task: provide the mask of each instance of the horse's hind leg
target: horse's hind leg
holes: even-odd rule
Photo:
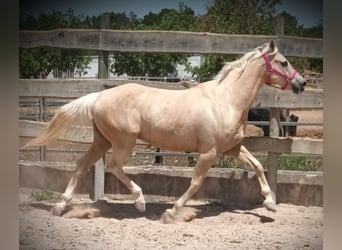
[[[53,209],[53,214],[60,216],[73,197],[76,187],[80,177],[91,168],[98,159],[103,156],[105,152],[109,150],[111,146],[110,142],[102,135],[94,123],[93,122],[94,130],[94,140],[90,148],[77,162],[75,171],[65,191],[62,196],[63,200],[55,205]]]
[[[252,167],[256,173],[261,188],[261,192],[265,199],[263,204],[267,209],[272,211],[276,211],[275,197],[273,193],[272,193],[265,176],[263,167],[259,161],[242,145],[238,145],[229,151],[225,152],[224,154],[235,157],[241,161],[246,163]]]
[[[136,137],[128,135],[127,137],[119,139],[119,137],[116,137],[116,141],[120,141],[120,145],[117,145],[117,143],[112,143],[113,148],[112,149],[112,157],[108,165],[107,164],[107,169],[113,173],[129,190],[132,194],[135,200],[135,206],[139,212],[145,212],[146,207],[145,206],[145,200],[141,188],[124,173],[123,168],[124,163],[130,155],[131,151],[134,146],[136,142]]]

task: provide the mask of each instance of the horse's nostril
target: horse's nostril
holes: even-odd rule
[[[303,86],[305,87],[307,83],[305,82],[303,82]]]

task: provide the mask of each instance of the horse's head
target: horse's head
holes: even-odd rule
[[[306,83],[305,79],[296,71],[288,61],[282,54],[278,52],[278,48],[274,44],[273,40],[264,47],[262,52],[264,61],[267,67],[268,72],[265,81],[265,83],[273,87],[279,88],[284,90],[290,87],[294,93],[298,94],[304,91],[304,86],[305,88]]]

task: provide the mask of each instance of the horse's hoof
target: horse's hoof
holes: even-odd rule
[[[175,221],[175,217],[168,208],[162,215],[160,219],[160,220],[163,224],[167,224],[174,223]]]
[[[143,212],[141,213],[145,212],[146,208],[146,204],[144,200],[143,201],[137,200],[136,199],[135,205],[136,209],[140,212]]]
[[[65,207],[66,206],[62,203],[56,203],[54,207],[53,206],[52,211],[53,215],[57,216],[61,216],[63,211],[64,211]]]
[[[263,205],[264,205],[266,209],[270,211],[275,212],[277,211],[276,204],[272,201],[264,201]]]
[[[184,222],[188,222],[194,219],[200,211],[201,210],[195,209],[197,208],[187,207],[181,207],[179,208],[178,208],[175,216],[175,220],[177,221]]]

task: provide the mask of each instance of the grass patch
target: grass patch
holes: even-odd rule
[[[278,170],[287,170],[308,171],[323,171],[323,158],[319,156],[303,155],[290,155],[282,154],[284,155],[279,155],[278,160],[279,160],[278,165]],[[248,164],[245,164],[237,160],[230,157],[221,155],[215,162],[213,167],[226,168],[238,168],[251,170]],[[267,169],[267,153],[254,153],[253,155],[258,159],[265,169]]]
[[[318,156],[314,156],[296,155],[284,155],[280,157],[279,158],[279,164],[278,169],[285,170],[289,170],[308,171],[323,171],[323,158]]]
[[[31,194],[31,198],[35,201],[39,201],[54,200],[59,197],[53,192],[44,190],[33,190]]]

